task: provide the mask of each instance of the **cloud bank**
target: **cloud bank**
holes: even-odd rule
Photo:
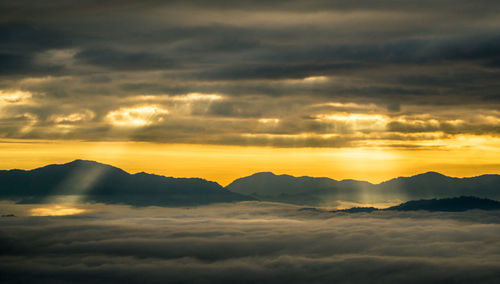
[[[181,282],[262,283],[332,283],[374,282],[395,283],[447,282],[452,283],[496,283],[500,278],[499,246],[500,215],[495,212],[470,211],[465,213],[393,213],[385,212],[348,215],[299,211],[296,206],[249,202],[247,203],[189,208],[131,208],[120,206],[90,205],[79,209],[87,209],[85,214],[62,217],[27,217],[34,206],[2,203],[2,208],[20,217],[1,218],[2,228],[0,236],[0,268],[2,281],[10,282],[21,281],[55,282],[59,281],[86,282],[128,282],[177,283]]]
[[[0,4],[0,60],[0,138],[45,139],[123,140],[230,145],[260,145],[284,147],[350,147],[382,145],[392,147],[443,147],[443,142],[461,135],[485,137],[497,136],[500,123],[498,85],[500,54],[499,20],[497,16],[500,8],[496,1],[421,1],[417,4],[410,1],[280,1],[271,5],[264,1],[241,1],[237,3],[190,1],[46,1],[42,3],[27,0]],[[11,99],[22,91],[27,96]]]

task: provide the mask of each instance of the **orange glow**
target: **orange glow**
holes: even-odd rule
[[[87,211],[88,210],[82,209],[69,207],[57,205],[49,207],[46,207],[34,208],[30,210],[30,215],[33,216],[60,216],[75,215],[83,213]]]
[[[105,142],[0,140],[0,169],[31,169],[53,163],[64,163],[77,159],[89,159],[119,167],[131,173],[143,171],[162,175],[178,177],[199,177],[218,182],[222,185],[227,185],[235,179],[261,171],[271,171],[277,174],[324,176],[336,179],[352,179],[365,180],[376,183],[400,176],[407,176],[429,171],[437,171],[447,175],[461,177],[492,173],[500,173],[500,151],[497,147],[500,143],[500,139],[492,137],[480,137],[458,136],[451,140],[440,140],[435,142],[440,146],[436,148],[429,147],[419,150],[382,147],[336,148],[287,148],[168,144],[162,144],[143,142]]]

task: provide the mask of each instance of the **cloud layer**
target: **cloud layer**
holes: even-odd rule
[[[231,4],[221,1],[133,1],[52,1],[43,4],[33,1],[0,4],[0,91],[0,137],[9,138],[115,140],[131,140],[173,143],[206,143],[213,144],[332,147],[381,145],[395,147],[412,147],[443,146],[441,142],[459,135],[497,136],[500,123],[498,85],[500,54],[498,3],[494,1],[425,1],[418,4],[408,1],[283,1],[271,4],[264,1],[241,1]],[[28,94],[13,100],[13,95]]]
[[[24,215],[35,212],[33,206],[4,204],[2,209],[21,217],[3,217],[0,238],[1,260],[0,269],[2,281],[52,282],[63,281],[124,282],[166,282],[277,283],[332,282],[347,283],[372,281],[390,283],[450,282],[455,283],[496,283],[500,277],[499,249],[500,216],[493,212],[470,211],[465,213],[380,213],[347,215],[298,211],[298,207],[273,204],[272,203],[246,203],[181,209],[167,208],[152,208],[131,209],[126,207],[98,205],[79,207],[88,211],[80,215],[61,217],[29,217]]]

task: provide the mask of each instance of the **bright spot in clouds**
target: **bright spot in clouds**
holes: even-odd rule
[[[307,77],[302,80],[305,82],[320,82],[328,80],[328,77],[324,76],[310,76],[312,77]]]
[[[58,205],[57,205],[50,207],[46,207],[34,208],[30,210],[30,215],[33,216],[59,216],[74,215],[83,213],[87,211],[88,210],[77,208],[69,207]]]
[[[352,114],[342,113],[344,114],[322,115],[318,115],[317,119],[324,121],[341,122],[351,126],[355,130],[367,129],[368,130],[381,130],[385,129],[389,121],[389,118],[383,115],[375,114]]]
[[[258,119],[259,123],[266,124],[278,124],[280,121],[280,119],[272,118],[261,118],[263,119]]]
[[[87,110],[87,111],[79,113],[73,113],[66,115],[61,115],[53,116],[53,121],[59,124],[63,124],[80,122],[91,119],[96,115],[91,111]]]
[[[314,104],[310,106],[313,107],[325,107],[340,108],[359,109],[375,109],[378,107],[374,104],[362,104],[350,102],[345,103],[339,102],[327,102],[329,103],[324,103]]]
[[[182,102],[205,101],[211,101],[220,100],[224,98],[222,95],[218,94],[194,93],[187,93],[189,94],[177,95],[170,95],[166,94],[160,95],[150,95],[146,94],[133,97],[132,100],[137,101],[171,101],[178,102],[178,101]]]
[[[131,127],[137,127],[149,125],[149,124],[163,121],[165,115],[169,114],[169,111],[156,105],[149,105],[147,106],[121,108],[117,110],[109,112],[106,117],[113,125]]]
[[[350,121],[368,121],[373,120],[386,121],[387,119],[381,115],[377,115],[359,114],[337,114],[333,115],[323,115],[319,116],[319,118],[323,118],[331,120]]]
[[[32,95],[30,92],[20,91],[21,90],[13,91],[6,91],[0,90],[0,101],[6,102],[9,103],[17,103],[23,101],[32,97]]]
[[[212,100],[219,100],[223,98],[221,95],[215,94],[194,93],[188,93],[190,94],[180,96],[176,96],[172,97],[173,100],[182,101],[192,101],[207,100],[211,101]]]

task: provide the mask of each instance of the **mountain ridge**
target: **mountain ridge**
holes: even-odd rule
[[[329,211],[328,212],[336,213],[340,212],[345,213],[370,213],[376,211],[418,211],[441,212],[462,212],[470,210],[500,210],[500,202],[496,200],[474,197],[476,196],[462,196],[458,197],[438,199],[429,199],[413,200],[399,204],[399,205],[381,209],[373,207],[355,207],[344,209]],[[301,211],[319,212],[323,212],[325,211],[320,211],[314,208],[302,208]]]
[[[346,201],[366,204],[393,201],[405,201],[429,198],[442,198],[460,196],[475,196],[496,199],[500,199],[500,175],[490,174],[462,178],[450,177],[434,171],[430,171],[412,176],[401,176],[377,184],[353,179],[336,180],[327,177],[295,176],[284,174],[275,174],[271,172],[258,172],[249,176],[238,178],[224,188],[216,182],[200,178],[179,178],[141,172],[131,174],[117,167],[89,160],[78,159],[62,164],[52,164],[29,170],[14,169],[10,170],[0,170],[0,197],[27,201],[32,200],[42,200],[54,195],[85,195],[90,202],[122,203],[136,205],[191,205],[250,200],[281,202],[303,205],[337,206],[339,201]]]
[[[420,173],[413,175],[406,176],[406,175],[392,178],[382,181],[378,183],[369,182],[369,181],[355,179],[351,178],[343,179],[336,179],[324,176],[310,176],[306,175],[300,176],[296,176],[289,174],[276,174],[271,171],[264,171],[260,172],[256,172],[247,176],[236,178],[233,182],[239,179],[250,177],[257,175],[263,174],[271,176],[284,176],[296,178],[301,178],[324,179],[328,179],[339,182],[348,181],[352,181],[363,182],[368,183],[374,185],[379,185],[393,180],[405,178],[411,178],[421,176],[430,175],[434,175],[441,176],[453,179],[472,179],[480,177],[484,177],[491,176],[500,177],[500,174],[482,174],[474,176],[460,177],[456,177],[450,176],[434,171],[428,171]]]
[[[147,206],[151,205],[166,206],[200,205],[221,202],[228,202],[254,200],[253,198],[229,191],[215,182],[197,178],[176,178],[144,173],[131,174],[119,168],[89,160],[76,160],[63,164],[53,164],[30,170],[0,170],[0,197],[23,202],[42,202],[55,196],[68,196],[72,195],[84,197],[85,201],[93,202],[118,203],[140,206]]]
[[[275,175],[269,172],[255,174],[237,179],[225,187],[232,191],[251,196],[261,200],[293,203],[301,205],[323,205],[334,206],[335,202],[327,202],[338,200],[349,201],[361,203],[375,203],[398,200],[406,201],[414,199],[451,197],[465,195],[471,195],[488,198],[500,199],[500,175],[490,174],[462,178],[450,177],[434,171],[430,171],[412,176],[403,176],[395,178],[376,184],[352,179],[336,180],[322,177],[318,178],[305,176],[295,177],[288,175]]]
[[[336,179],[325,176],[310,176],[306,175],[300,176],[296,176],[289,174],[276,174],[271,171],[263,171],[261,172],[256,172],[250,175],[238,178],[236,178],[233,182],[240,179],[262,174],[266,174],[272,176],[285,176],[295,178],[327,179],[339,182],[348,181],[354,181],[368,183],[374,185],[378,185],[394,180],[404,178],[410,178],[424,175],[433,174],[454,179],[471,179],[490,176],[495,177],[500,177],[500,174],[483,174],[474,176],[460,177],[456,177],[450,176],[434,171],[428,171],[420,173],[414,175],[404,176],[400,176],[396,177],[377,183],[373,183],[368,181],[355,179],[351,178],[343,179]],[[145,174],[165,177],[182,178],[189,178],[200,179],[210,181],[206,179],[198,177],[178,177],[168,176],[152,173],[145,172],[143,171],[134,173],[130,173],[122,169],[117,167],[92,160],[80,159],[76,159],[66,163],[55,163],[30,169],[22,169],[16,168],[0,170],[0,172],[11,171],[23,171],[21,172],[31,171],[44,168],[51,166],[57,166],[66,165],[74,163],[83,163],[96,164],[105,166],[117,169],[131,175],[139,174],[141,173]],[[212,181],[216,183],[218,182]]]

